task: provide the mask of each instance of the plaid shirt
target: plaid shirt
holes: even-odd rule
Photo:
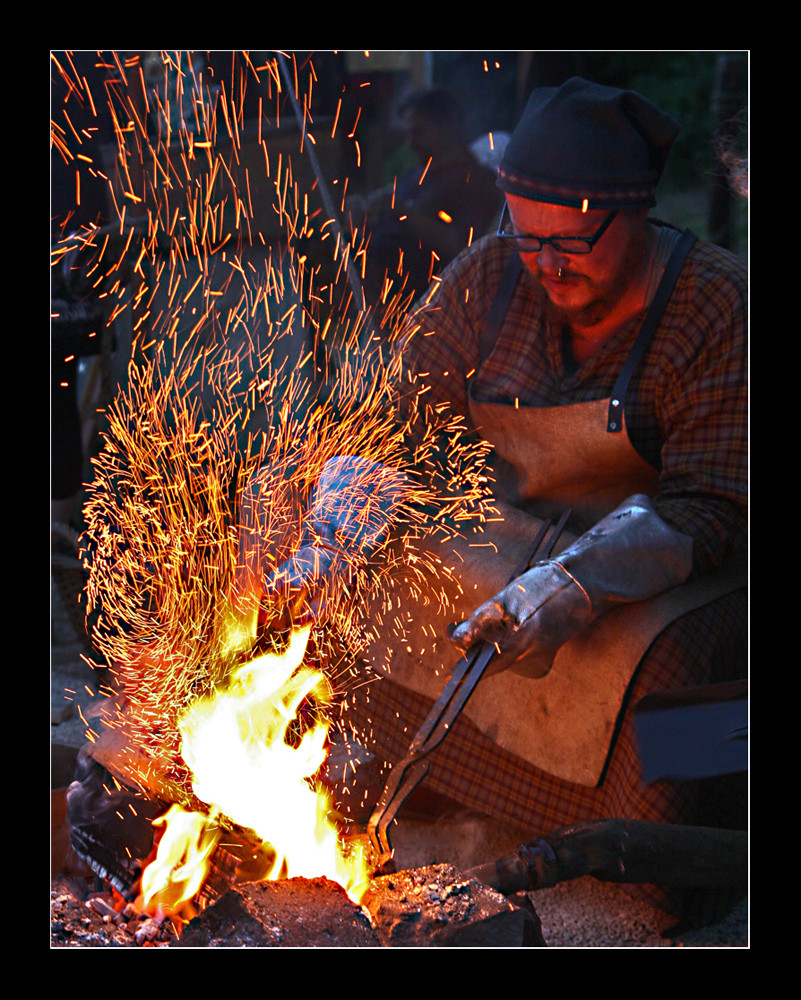
[[[660,474],[656,508],[667,522],[695,539],[695,573],[703,572],[746,544],[747,530],[747,268],[741,259],[700,239],[691,251],[657,331],[630,384],[626,402],[626,421],[632,445]],[[543,308],[543,293],[527,269],[523,270],[500,333],[488,357],[481,363],[480,338],[509,250],[493,237],[487,237],[466,250],[446,271],[411,320],[403,357],[427,384],[430,403],[448,402],[458,413],[468,415],[468,385],[481,401],[524,406],[557,406],[608,398],[644,316],[635,318],[587,362],[576,368],[563,348],[562,332],[549,326]]]

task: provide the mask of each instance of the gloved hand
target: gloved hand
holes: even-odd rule
[[[480,607],[451,633],[451,640],[464,652],[478,642],[493,642],[499,650],[487,670],[487,676],[507,668],[530,677],[546,675],[559,648],[613,606],[651,598],[686,581],[692,568],[692,539],[667,525],[657,514],[649,497],[635,494],[553,559],[537,564]]]
[[[286,608],[294,622],[304,622],[319,615],[332,588],[342,593],[352,584],[355,570],[369,559],[388,536],[394,515],[405,494],[406,480],[402,472],[356,456],[340,456],[326,463],[312,499],[302,546],[264,580],[264,601]]]

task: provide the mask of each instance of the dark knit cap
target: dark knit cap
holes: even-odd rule
[[[669,116],[636,92],[604,86],[574,77],[559,87],[542,87],[532,92],[523,115],[506,148],[498,173],[497,184],[503,191],[533,200],[581,208],[586,200],[588,209],[618,209],[654,206],[655,190],[680,126]]]

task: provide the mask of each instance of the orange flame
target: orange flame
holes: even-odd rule
[[[210,858],[220,837],[217,819],[222,816],[255,833],[261,844],[269,847],[274,860],[265,878],[326,876],[342,885],[357,902],[368,876],[366,860],[358,850],[346,852],[331,819],[329,798],[312,780],[326,758],[327,722],[322,718],[314,722],[298,739],[289,739],[301,705],[311,698],[322,704],[329,699],[328,681],[320,671],[302,665],[310,629],[295,632],[285,652],[264,654],[237,668],[226,688],[194,703],[179,722],[184,760],[191,770],[194,794],[211,807],[211,818],[173,808],[157,822],[166,827],[156,860],[142,874],[143,907],[177,914],[202,888]]]
[[[141,877],[141,889],[138,904],[141,911],[176,916],[187,911],[186,907],[201,889],[208,871],[208,862],[219,840],[220,830],[203,815],[186,811],[176,803],[160,818],[154,822],[154,826],[163,826],[165,830],[160,842],[155,860],[146,867]]]

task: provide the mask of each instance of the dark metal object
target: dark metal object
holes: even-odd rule
[[[642,778],[645,783],[661,780],[690,780],[740,772],[748,770],[748,732],[749,710],[747,680],[701,686],[674,692],[661,692],[648,695],[638,701],[634,710],[635,725],[642,767]]]
[[[582,823],[560,829],[547,838],[537,838],[520,847],[516,854],[472,869],[464,874],[481,881],[505,895],[551,887],[559,883],[590,875],[600,881],[629,884],[646,883],[664,886],[700,887],[745,887],[747,881],[748,831],[685,826],[620,819],[609,819]]]
[[[429,768],[427,757],[445,738],[496,653],[495,644],[481,643],[470,650],[457,664],[449,680],[411,744],[407,755],[393,767],[378,803],[368,823],[368,833],[373,848],[377,855],[377,871],[391,871],[392,850],[389,829],[403,803],[424,778]],[[547,559],[564,528],[570,513],[568,509],[553,528],[551,520],[543,522],[535,540],[524,561],[510,579],[520,576],[537,559]]]
[[[67,816],[70,827],[70,844],[75,853],[102,879],[110,884],[127,899],[135,896],[142,865],[153,845],[153,821],[168,808],[163,801],[146,799],[120,784],[104,767],[82,751],[79,757],[75,776],[67,795]]]

